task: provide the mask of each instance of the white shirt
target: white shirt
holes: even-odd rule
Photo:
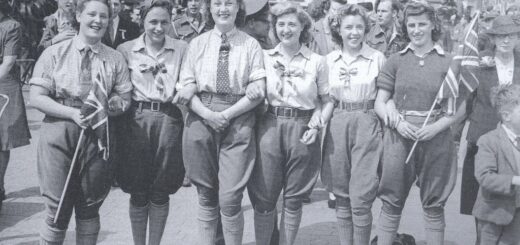
[[[117,30],[119,22],[119,16],[116,16],[113,20],[113,24],[112,33],[108,33],[110,34],[111,41],[114,42],[117,34]]]
[[[496,57],[495,58],[495,63],[496,65],[499,82],[500,85],[507,85],[512,83],[514,71],[514,57],[507,63],[503,63],[502,60],[501,60]]]

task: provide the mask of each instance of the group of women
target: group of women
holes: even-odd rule
[[[403,29],[411,42],[405,49],[389,58],[364,43],[364,38],[370,27],[365,9],[357,5],[348,5],[339,10],[331,24],[333,39],[342,48],[322,57],[305,46],[311,38],[312,19],[300,6],[287,2],[272,6],[272,29],[279,44],[274,49],[263,51],[257,41],[237,28],[245,17],[244,0],[208,0],[209,22],[214,28],[187,43],[168,37],[165,33],[171,22],[171,3],[162,0],[154,1],[141,14],[144,33],[136,39],[123,44],[115,51],[100,43],[107,28],[111,12],[108,0],[78,0],[76,18],[79,24],[77,36],[48,47],[36,64],[31,83],[31,104],[45,114],[38,149],[38,173],[46,210],[46,225],[41,234],[41,244],[62,244],[74,209],[76,218],[76,244],[95,244],[100,228],[99,209],[110,189],[111,169],[99,151],[98,141],[90,130],[79,151],[79,167],[73,170],[70,185],[58,219],[54,220],[81,130],[89,128],[89,120],[80,112],[94,82],[104,84],[108,102],[108,116],[122,115],[126,130],[118,141],[124,150],[122,164],[115,169],[121,189],[130,194],[129,214],[135,244],[151,244],[160,244],[168,215],[169,196],[180,188],[185,172],[197,189],[199,206],[197,215],[200,244],[214,245],[220,219],[226,244],[242,244],[244,219],[241,207],[243,192],[247,188],[254,211],[256,244],[269,244],[275,223],[277,199],[283,193],[280,243],[294,244],[302,216],[302,199],[309,196],[320,172],[321,162],[332,170],[331,181],[337,199],[336,212],[338,233],[342,244],[369,244],[372,225],[371,206],[377,195],[383,202],[378,227],[378,244],[391,245],[399,226],[400,217],[411,186],[415,181],[420,188],[428,244],[444,244],[444,205],[455,184],[456,170],[450,126],[466,110],[462,109],[455,115],[446,115],[439,105],[423,126],[452,58],[437,43],[441,29],[433,8],[423,3],[412,2],[405,7]],[[13,137],[0,137],[1,161],[14,142],[24,142],[19,129]],[[419,142],[409,164],[405,160],[415,141]],[[0,94],[8,83],[0,68]],[[11,54],[4,47],[2,68]],[[321,147],[319,131],[323,129],[325,136]],[[20,111],[20,107],[7,109],[7,114]],[[2,11],[0,26],[7,18]],[[257,107],[265,108],[263,113],[258,113]],[[187,108],[185,118],[180,108]]]

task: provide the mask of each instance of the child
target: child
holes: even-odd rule
[[[491,92],[492,101],[501,118],[501,124],[494,130],[482,136],[478,142],[479,149],[475,161],[475,176],[480,185],[480,189],[473,210],[473,214],[478,222],[478,230],[481,240],[481,244],[504,244],[517,245],[520,240],[520,198],[520,85],[509,85],[496,88]]]

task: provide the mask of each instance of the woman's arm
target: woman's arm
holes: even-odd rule
[[[416,132],[418,140],[423,141],[429,140],[439,133],[447,129],[456,122],[460,121],[464,118],[466,109],[466,103],[464,102],[458,107],[455,115],[447,115],[441,118],[435,122],[431,124],[425,126],[421,128]]]
[[[334,100],[329,96],[324,97],[326,98],[322,97],[323,107],[322,105],[321,117],[321,121],[323,125],[326,125],[330,120],[332,116],[334,109]]]
[[[229,124],[229,120],[220,112],[215,112],[206,107],[201,101],[199,97],[196,95],[192,97],[189,106],[189,108],[198,115],[204,119],[204,122],[218,132],[224,130]]]
[[[264,100],[265,95],[263,96],[257,96],[257,98],[252,100],[245,96],[242,98],[232,106],[222,112],[223,116],[227,119],[230,120],[243,114],[244,113],[249,111],[255,107],[259,104]],[[252,82],[247,86],[260,86],[265,89],[265,78],[262,78]]]
[[[131,92],[128,92],[120,94],[115,94],[111,95],[109,100],[108,103],[109,108],[108,113],[109,116],[117,116],[122,114],[129,109],[131,101]]]
[[[75,108],[66,106],[58,103],[49,97],[50,91],[40,86],[36,86],[32,85],[30,89],[30,104],[35,108],[39,110],[45,114],[51,116],[64,119],[72,120],[81,127],[84,128],[88,126],[87,121],[83,119],[80,113],[80,109]]]

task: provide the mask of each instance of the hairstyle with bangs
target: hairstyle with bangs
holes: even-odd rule
[[[342,22],[346,16],[360,16],[363,20],[365,27],[364,34],[366,35],[370,30],[370,22],[365,8],[359,5],[355,4],[348,4],[338,10],[337,14],[336,14],[330,18],[329,24],[331,32],[332,40],[336,43],[341,46],[343,45],[343,41],[340,30]]]
[[[434,27],[432,31],[432,40],[435,42],[440,39],[441,31],[441,26],[436,13],[436,10],[429,4],[417,1],[412,1],[405,6],[403,17],[402,30],[405,38],[410,41],[407,30],[407,24],[409,16],[419,16],[425,14],[432,23]]]
[[[172,14],[173,5],[170,1],[166,0],[156,0],[151,2],[151,4],[147,5],[142,8],[141,7],[140,14],[141,18],[140,19],[140,26],[143,27],[144,25],[144,21],[149,12],[154,8],[161,8],[167,11],[168,14],[171,20]]]
[[[236,2],[239,8],[235,20],[235,26],[238,27],[242,27],[245,23],[246,14],[245,9],[245,5],[244,0],[236,0]],[[211,13],[211,2],[215,0],[206,0],[206,6],[207,20],[206,25],[211,28],[213,28],[215,24],[214,20]],[[224,1],[226,0],[221,0]]]
[[[271,12],[272,21],[271,22],[272,27],[275,34],[275,38],[277,42],[281,42],[280,41],[276,33],[277,33],[276,26],[278,19],[282,16],[290,14],[295,14],[298,20],[303,27],[302,31],[299,38],[299,42],[302,44],[306,44],[311,41],[311,36],[310,29],[313,23],[312,19],[306,11],[298,4],[287,1],[288,2],[282,2],[278,3],[272,7]]]
[[[520,105],[520,85],[511,84],[509,85],[500,85],[492,88],[490,96],[492,104],[499,113],[506,111],[512,111],[515,107]]]
[[[98,2],[102,3],[107,6],[108,10],[108,16],[110,20],[112,13],[111,1],[109,0],[77,0],[76,8],[76,12],[78,12],[80,13],[84,11],[85,7],[88,2]]]

